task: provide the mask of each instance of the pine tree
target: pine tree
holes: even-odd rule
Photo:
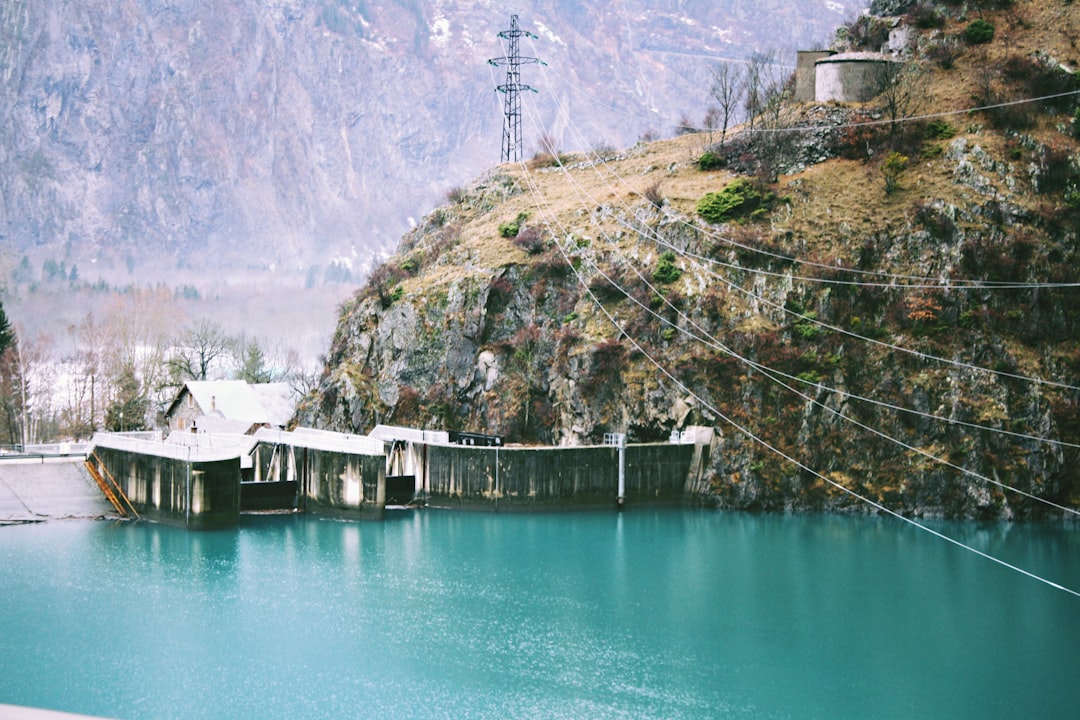
[[[0,302],[0,356],[10,347],[15,343],[15,333],[9,322],[1,302]]]

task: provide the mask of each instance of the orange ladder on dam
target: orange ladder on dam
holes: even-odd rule
[[[92,453],[85,462],[86,467],[102,491],[121,517],[133,517],[137,520],[141,518],[130,501],[126,496],[120,486],[112,476],[101,460],[97,457],[96,453]]]

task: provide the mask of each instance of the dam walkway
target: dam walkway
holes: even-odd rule
[[[48,520],[97,518],[111,515],[114,511],[85,467],[85,455],[52,456],[24,457],[0,455],[0,525],[43,521]]]

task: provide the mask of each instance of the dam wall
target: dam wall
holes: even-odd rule
[[[251,451],[253,482],[244,484],[246,489],[256,489],[261,482],[297,483],[297,509],[335,516],[353,518],[378,519],[383,516],[386,502],[385,478],[386,462],[384,442],[370,438],[305,429],[289,432],[261,429],[253,436],[255,445]]]
[[[382,519],[388,500],[388,474],[392,472],[394,504],[497,510],[581,509],[681,503],[692,499],[699,488],[712,439],[712,432],[674,433],[671,443],[625,444],[625,436],[613,435],[614,444],[578,447],[515,447],[452,444],[443,437],[377,438],[307,430],[289,432],[261,429],[252,436],[216,436],[174,432],[167,441],[147,441],[105,433],[97,435],[88,460],[92,472],[112,482],[120,514],[198,529],[235,525],[242,511],[277,510],[305,511],[347,518]],[[134,513],[124,512],[127,502]]]
[[[233,525],[239,520],[241,490],[240,459],[237,449],[202,450],[156,442],[141,441],[120,436],[108,437],[95,436],[94,446],[86,462],[94,465],[98,472],[111,478],[137,512],[140,518],[197,529],[208,529]]]
[[[427,447],[427,469],[422,490],[430,507],[465,507],[496,510],[523,510],[605,508],[615,507],[619,498],[620,448],[613,446],[563,447],[470,447],[451,445],[432,445]],[[695,444],[657,444],[625,445],[623,488],[625,505],[682,503],[686,493],[695,455]]]

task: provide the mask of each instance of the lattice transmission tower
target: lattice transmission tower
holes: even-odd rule
[[[504,94],[504,123],[501,156],[501,162],[519,161],[521,144],[521,113],[519,93],[523,91],[537,92],[534,88],[520,82],[520,65],[534,63],[544,65],[542,61],[533,57],[522,57],[519,53],[519,39],[523,36],[537,40],[537,35],[519,28],[517,14],[511,16],[511,29],[498,32],[498,37],[508,41],[507,54],[503,57],[488,60],[489,64],[496,67],[503,65],[507,68],[506,80],[504,84],[497,86],[496,90]]]

